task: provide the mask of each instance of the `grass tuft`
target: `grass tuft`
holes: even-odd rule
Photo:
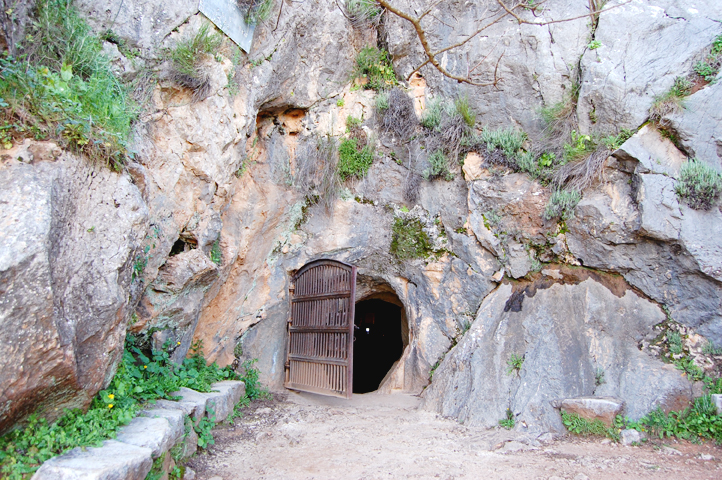
[[[362,28],[377,25],[381,18],[382,9],[378,6],[374,0],[345,0],[345,13],[354,28]]]
[[[247,25],[257,25],[267,20],[271,15],[274,5],[274,0],[236,0],[239,7],[244,14],[244,18]]]
[[[574,218],[574,210],[581,199],[581,195],[579,191],[575,190],[566,190],[558,189],[553,192],[543,214],[544,219],[549,220],[556,218],[559,218],[564,221]]]
[[[356,55],[356,66],[353,73],[354,77],[359,78],[366,78],[367,82],[363,87],[377,91],[381,91],[390,87],[398,84],[394,70],[390,60],[388,52],[371,46],[366,46]]]
[[[176,83],[193,91],[193,101],[197,102],[207,97],[210,92],[210,79],[204,68],[205,55],[216,54],[223,41],[222,36],[212,31],[209,24],[205,24],[190,38],[180,41],[170,53],[171,63],[170,78]]]
[[[447,181],[453,180],[454,176],[449,169],[449,161],[448,159],[441,150],[437,150],[427,158],[431,166],[423,171],[422,175],[425,180],[429,180],[437,178],[442,178]]]
[[[426,257],[431,248],[431,242],[428,236],[423,230],[423,226],[420,220],[415,218],[408,219],[397,217],[392,228],[392,240],[390,248],[390,252],[400,260],[403,260]]]
[[[359,149],[358,140],[354,138],[342,139],[339,149],[338,174],[341,181],[344,181],[350,177],[363,178],[373,162],[374,153],[370,144]]]

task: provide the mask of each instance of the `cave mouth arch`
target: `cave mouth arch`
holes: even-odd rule
[[[353,394],[361,394],[376,391],[384,382],[402,356],[404,349],[408,344],[408,328],[403,305],[395,294],[385,292],[369,296],[356,302],[355,309],[355,318],[353,358]]]

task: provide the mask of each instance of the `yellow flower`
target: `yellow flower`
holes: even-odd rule
[[[109,404],[108,407],[109,409],[113,408],[114,405],[113,404]]]
[[[110,393],[112,394],[108,394],[108,398],[112,400],[114,399],[114,394]]]
[[[144,369],[147,369],[147,365],[144,365]]]
[[[181,342],[179,341],[178,340],[177,345],[181,345]]]

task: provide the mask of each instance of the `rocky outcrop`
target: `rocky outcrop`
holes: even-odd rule
[[[425,407],[468,424],[494,427],[511,410],[519,429],[564,431],[561,420],[552,403],[559,399],[578,397],[615,397],[625,401],[624,414],[635,420],[658,406],[669,411],[686,405],[692,395],[691,386],[680,371],[640,351],[636,344],[653,333],[652,326],[664,320],[664,314],[657,306],[618,284],[606,286],[589,278],[577,283],[579,279],[563,284],[547,280],[538,285],[522,286],[502,285],[485,299],[472,326],[460,341],[446,356],[434,374],[434,380],[424,393]],[[512,360],[512,354],[524,360],[515,364]]]
[[[112,172],[103,165],[92,165],[85,160],[60,151],[53,143],[27,142],[7,152],[0,166],[0,205],[3,235],[0,244],[0,386],[0,430],[5,430],[28,414],[38,409],[51,418],[59,416],[65,408],[86,407],[96,392],[108,384],[122,352],[127,320],[131,313],[128,302],[135,253],[146,233],[148,212],[138,190],[127,175]]]

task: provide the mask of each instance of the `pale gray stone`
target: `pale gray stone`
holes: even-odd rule
[[[174,403],[176,404],[185,411],[187,415],[191,416],[195,420],[199,420],[206,414],[208,399],[207,395],[185,387],[182,387],[179,391],[170,393],[171,396],[179,396],[182,398]],[[159,401],[158,404],[166,409],[169,404],[168,401]]]
[[[636,200],[639,207],[640,219],[639,231],[642,235],[664,241],[675,241],[679,239],[682,226],[682,216],[679,203],[675,191],[675,180],[664,175],[642,174],[637,176],[638,180],[636,195]]]
[[[185,429],[185,422],[186,414],[182,409],[160,408],[151,407],[142,411],[140,415],[152,418],[163,418],[167,420],[170,426],[170,441],[171,447],[176,444],[178,440],[184,435]]]
[[[176,433],[166,418],[136,417],[127,425],[119,429],[116,438],[117,441],[128,444],[151,449],[153,458],[157,458],[172,447],[177,439],[174,434]]]
[[[634,429],[625,429],[620,432],[620,444],[625,445],[641,444],[643,438],[641,432]]]
[[[86,449],[76,448],[63,455],[52,458],[45,462],[32,477],[33,480],[143,480],[150,471],[152,466],[151,449],[127,444],[111,440],[107,440],[100,448],[90,447]]]
[[[613,423],[615,417],[621,413],[625,403],[619,399],[607,397],[580,397],[576,398],[564,399],[554,402],[554,407],[570,413],[574,413],[589,421],[600,420],[610,427]]]
[[[717,410],[717,415],[722,415],[722,394],[713,394],[711,396]]]

